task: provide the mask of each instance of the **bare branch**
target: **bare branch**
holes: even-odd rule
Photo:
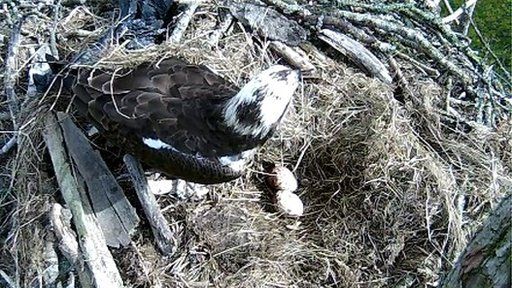
[[[123,159],[130,175],[139,199],[152,229],[155,239],[160,250],[165,255],[173,254],[177,246],[177,241],[174,236],[167,221],[161,212],[158,204],[153,193],[149,191],[148,184],[140,164],[133,156],[126,154]]]

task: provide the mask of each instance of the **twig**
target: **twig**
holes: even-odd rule
[[[63,145],[64,141],[61,130],[55,116],[51,114],[45,118],[45,128],[44,139],[49,151],[58,183],[63,197],[73,215],[74,223],[78,233],[80,246],[87,265],[93,276],[96,287],[123,287],[122,280],[113,258],[108,249],[102,232],[98,225],[94,216],[87,203],[82,201],[76,179],[73,176],[69,159]]]
[[[475,4],[467,8],[461,18],[461,22],[458,26],[458,32],[459,30],[462,34],[467,36],[469,31],[469,28],[472,22],[473,15],[476,7],[476,2],[475,0]]]
[[[505,68],[503,64],[499,58],[494,52],[486,40],[477,26],[474,22],[472,18],[470,18],[471,25],[473,26],[475,32],[487,51],[489,52],[500,68],[504,74],[507,78],[506,81],[509,82],[511,78],[511,76],[507,69]]]
[[[201,1],[192,1],[192,2],[188,4],[187,8],[185,10],[179,17],[176,23],[175,27],[170,36],[168,40],[168,42],[175,44],[180,42],[182,37],[183,37],[184,33],[188,26],[193,16]]]
[[[333,26],[343,32],[351,35],[359,41],[379,50],[384,53],[394,52],[396,49],[395,45],[384,42],[381,41],[374,36],[367,33],[363,30],[353,25],[348,21],[341,19],[337,17],[325,16],[321,24],[322,27],[329,28],[324,26]]]
[[[448,16],[444,17],[442,20],[443,23],[449,23],[457,19],[470,7],[476,4],[477,0],[467,0],[463,5],[453,12]]]
[[[17,135],[15,135],[7,141],[0,149],[0,156],[1,156],[8,153],[13,146],[17,143]]]
[[[17,288],[19,287],[4,271],[0,269],[0,277],[4,280],[3,282],[8,285],[9,288]]]
[[[161,212],[158,204],[153,194],[149,189],[148,184],[141,166],[139,162],[132,156],[127,154],[122,158],[127,168],[129,173],[138,197],[147,217],[159,248],[163,255],[169,255],[175,252],[177,245],[174,234],[170,229],[169,224]]]
[[[402,58],[408,61],[426,74],[435,77],[439,77],[440,74],[438,70],[432,68],[420,62],[406,54],[402,52],[397,52],[396,55],[397,56]]]
[[[397,25],[393,23],[384,21],[384,20],[375,18],[368,14],[361,14],[340,10],[335,13],[340,16],[360,24],[372,26],[379,29],[400,35],[406,39],[414,43],[424,52],[426,53],[452,74],[461,80],[465,88],[471,92],[473,92],[472,87],[473,79],[468,73],[468,71],[464,71],[451,61],[447,59],[445,54],[441,53],[425,36],[413,29]]]

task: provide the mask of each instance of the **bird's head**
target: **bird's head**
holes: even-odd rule
[[[262,139],[267,137],[269,132],[279,123],[286,111],[289,105],[293,95],[300,82],[300,71],[291,69],[282,65],[274,65],[258,74],[253,78],[232,98],[227,102],[222,112],[226,124],[239,134]]]

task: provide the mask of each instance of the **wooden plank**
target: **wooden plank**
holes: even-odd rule
[[[73,216],[72,218],[77,232],[82,255],[88,269],[91,273],[94,284],[97,288],[123,287],[122,280],[113,258],[106,244],[106,241],[93,213],[87,210],[87,205],[82,201],[76,179],[73,176],[70,160],[63,145],[64,141],[62,131],[56,118],[52,113],[45,120],[45,127],[44,140],[49,150],[57,180],[64,199]]]
[[[128,245],[131,241],[130,236],[131,231],[135,228],[139,221],[139,219],[133,207],[126,198],[121,188],[101,157],[97,151],[93,150],[87,139],[71,120],[65,113],[57,113],[60,125],[62,128],[67,148],[80,174],[85,181],[87,187],[88,197],[92,204],[92,207],[104,234],[108,245],[117,248]]]

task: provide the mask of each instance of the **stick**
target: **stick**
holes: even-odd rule
[[[174,253],[177,246],[176,240],[167,221],[164,217],[160,210],[160,208],[153,194],[149,189],[148,184],[139,161],[130,155],[126,154],[123,158],[125,164],[131,177],[135,190],[149,222],[158,246],[163,255],[169,255]]]
[[[168,42],[175,44],[179,43],[192,18],[201,1],[192,1],[192,2],[188,4],[187,8],[185,10],[179,17],[176,23],[176,25],[170,36],[168,40]]]
[[[373,76],[388,84],[392,83],[392,79],[387,69],[381,61],[371,52],[358,42],[347,36],[337,32],[327,29],[322,29],[318,37],[349,58],[355,63],[363,68]]]
[[[75,234],[71,228],[70,223],[72,217],[71,212],[67,209],[63,208],[60,204],[54,203],[50,211],[49,216],[50,221],[53,230],[57,238],[58,242],[59,249],[69,262],[73,265],[78,261],[79,253],[79,249]]]
[[[19,103],[14,88],[18,74],[17,72],[16,61],[17,63],[20,41],[20,36],[22,23],[24,19],[22,18],[15,24],[12,30],[10,35],[10,39],[8,45],[8,51],[7,56],[5,61],[4,84],[4,91],[13,125],[13,130],[18,130],[17,116],[19,109]]]
[[[12,147],[14,147],[17,142],[17,136],[15,135],[6,142],[0,149],[0,156],[4,155],[8,153]]]
[[[355,22],[362,25],[370,25],[382,30],[399,35],[415,44],[414,48],[418,48],[429,55],[443,67],[462,81],[463,85],[468,91],[473,92],[473,85],[474,79],[468,70],[460,68],[453,62],[447,59],[446,55],[437,49],[425,36],[413,29],[401,26],[394,23],[373,17],[367,14],[360,14],[352,12],[338,10],[340,11],[336,11],[336,15]]]
[[[290,64],[298,68],[303,72],[307,72],[309,74],[313,74],[316,72],[316,68],[309,60],[303,51],[298,47],[291,47],[279,41],[270,41],[270,47],[280,55]]]
[[[0,277],[4,280],[3,282],[9,286],[6,287],[11,288],[17,288],[20,286],[16,284],[4,271],[0,269]]]
[[[63,145],[64,141],[61,130],[56,118],[53,114],[49,114],[45,120],[45,127],[44,140],[49,150],[54,169],[59,186],[64,199],[72,213],[74,222],[79,238],[79,243],[87,266],[91,272],[96,287],[123,287],[122,280],[111,254],[106,245],[106,241],[100,228],[93,214],[87,209],[88,204],[82,202],[78,189],[76,180],[73,176],[70,162]]]
[[[442,21],[444,23],[449,23],[459,18],[466,10],[467,9],[475,4],[476,4],[477,0],[468,0],[460,7],[448,16],[443,18]]]
[[[210,45],[215,46],[217,45],[220,39],[229,29],[232,25],[234,18],[231,14],[226,14],[225,19],[222,20],[219,24],[216,30],[215,30],[210,34],[209,39],[208,41]]]

